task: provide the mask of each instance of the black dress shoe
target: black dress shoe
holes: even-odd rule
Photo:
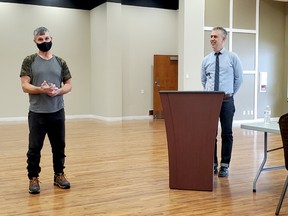
[[[221,167],[219,171],[218,177],[225,177],[229,176],[229,171],[228,167]]]

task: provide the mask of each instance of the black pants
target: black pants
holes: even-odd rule
[[[37,113],[29,111],[28,117],[29,131],[29,145],[27,155],[27,162],[28,178],[30,179],[33,177],[38,177],[41,170],[40,164],[41,152],[46,134],[47,134],[51,145],[53,157],[53,165],[54,173],[62,173],[64,169],[65,155],[65,114],[64,109],[54,113]]]
[[[221,163],[220,165],[228,168],[231,160],[232,149],[233,143],[233,133],[232,129],[233,125],[233,119],[235,111],[234,100],[233,96],[229,98],[224,100],[222,104],[220,114],[221,134],[222,143],[221,150]],[[217,139],[215,140],[214,161],[214,166],[218,166],[217,149]]]

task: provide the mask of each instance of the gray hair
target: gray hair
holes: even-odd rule
[[[215,27],[211,30],[213,31],[220,30],[222,33],[223,38],[226,39],[227,38],[227,34],[228,34],[226,30],[222,27],[216,26],[218,27]]]
[[[35,36],[42,35],[43,35],[47,33],[50,35],[50,33],[48,29],[44,27],[37,27],[39,28],[35,29],[33,33],[35,39],[37,37]]]

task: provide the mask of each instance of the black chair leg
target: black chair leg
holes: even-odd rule
[[[283,202],[283,200],[285,196],[288,184],[288,177],[287,175],[285,183],[283,187],[281,196],[279,200],[278,205],[276,210],[275,215],[279,215],[280,210]]]

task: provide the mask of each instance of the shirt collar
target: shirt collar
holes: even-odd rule
[[[222,54],[225,52],[225,48],[224,47],[218,52]],[[217,52],[214,52],[214,56],[216,53]]]

